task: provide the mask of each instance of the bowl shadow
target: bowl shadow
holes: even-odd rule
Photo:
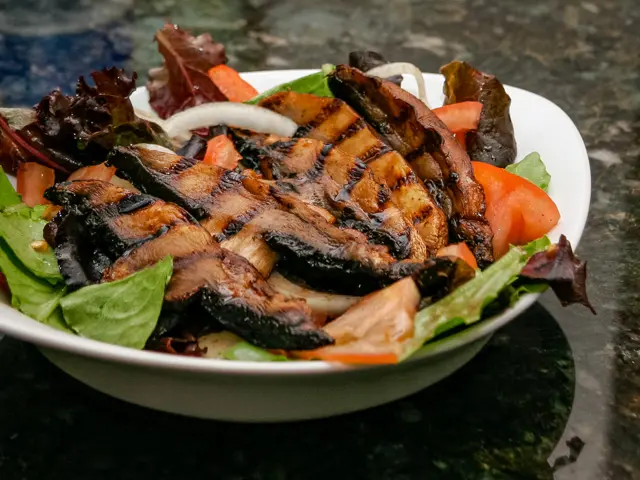
[[[191,419],[148,410],[121,402],[89,389],[52,366],[32,347],[7,337],[0,342],[0,475],[3,480],[37,477],[52,479],[179,479],[193,477],[223,479],[323,479],[330,478],[369,479],[448,479],[552,478],[552,468],[547,460],[561,437],[573,404],[574,367],[570,346],[555,319],[537,303],[516,320],[498,332],[474,360],[447,379],[408,398],[362,412],[321,420],[281,424],[237,424]]]

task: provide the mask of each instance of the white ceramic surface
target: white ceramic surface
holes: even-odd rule
[[[356,367],[324,362],[287,362],[265,363],[237,362],[177,356],[129,349],[63,333],[41,324],[12,309],[6,296],[0,296],[0,332],[38,345],[48,358],[66,372],[95,389],[124,400],[160,410],[204,418],[239,421],[284,421],[323,417],[359,410],[401,398],[428,386],[451,374],[472,358],[488,340],[493,332],[507,323],[535,302],[537,296],[530,295],[501,315],[491,318],[442,341],[429,344],[413,358],[398,366],[368,366]],[[564,232],[575,248],[584,229],[590,201],[590,173],[587,152],[578,130],[568,116],[556,105],[540,96],[514,87],[506,87],[512,99],[511,114],[515,129],[520,159],[533,150],[540,153],[552,177],[549,193],[559,207],[563,218],[550,235],[554,241]],[[250,72],[242,75],[260,91],[313,72],[309,70]],[[442,76],[433,74],[425,74],[430,104],[436,106],[442,104]],[[135,107],[148,109],[148,94],[141,87],[131,96]],[[402,86],[415,93],[415,82],[408,77]]]

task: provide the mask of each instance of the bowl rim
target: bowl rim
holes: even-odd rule
[[[174,355],[151,351],[133,349],[72,335],[41,324],[13,308],[10,304],[0,303],[0,332],[44,348],[53,349],[99,360],[148,368],[201,373],[258,376],[272,375],[327,374],[395,367],[394,365],[351,365],[322,361],[268,362],[235,361]],[[429,343],[403,364],[410,363],[445,354],[489,335],[508,323],[536,302],[541,294],[529,294],[500,314],[472,325],[452,337]],[[591,194],[591,174],[586,146],[574,122],[558,105],[535,93],[505,84],[506,90],[513,98],[513,94],[533,96],[536,102],[544,104],[564,120],[571,132],[566,132],[580,148],[576,156],[584,169],[583,190],[586,194],[577,208],[578,212],[572,212],[574,231],[567,235],[575,249],[578,245],[586,224]],[[244,72],[240,74],[247,80],[267,76],[287,76],[291,79],[319,71],[315,69],[293,69]],[[441,74],[424,73],[425,79],[444,81]],[[138,87],[132,96],[147,95],[146,87]]]

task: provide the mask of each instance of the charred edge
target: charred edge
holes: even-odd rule
[[[262,205],[258,204],[239,215],[229,222],[219,234],[215,235],[216,241],[221,242],[235,235],[250,221],[263,210]]]
[[[424,144],[422,144],[422,145],[405,155],[404,157],[406,161],[410,163],[414,161],[421,156],[426,153],[428,153],[426,149]]]
[[[172,176],[149,167],[136,155],[125,149],[120,147],[111,152],[108,160],[108,164],[117,167],[119,175],[130,181],[142,191],[149,194],[163,199],[163,200],[175,203],[185,209],[191,214],[199,220],[207,215],[206,209],[194,201],[181,194],[176,183],[176,179]],[[194,165],[198,161],[193,159]]]
[[[410,230],[408,227],[399,232],[394,231],[390,232],[384,228],[385,213],[375,214],[371,214],[367,220],[356,217],[348,207],[343,210],[343,217],[340,221],[340,225],[345,228],[353,229],[361,232],[373,243],[379,245],[383,245],[389,248],[389,252],[397,259],[401,260],[408,257],[411,253]]]
[[[419,183],[418,182],[418,179],[414,172],[410,171],[408,174],[403,177],[398,178],[396,182],[391,189],[394,191],[399,190],[404,187]]]
[[[302,279],[312,288],[323,290],[330,289],[339,293],[359,295],[365,294],[384,287],[388,283],[376,272],[356,261],[346,259],[325,254],[303,242],[295,236],[275,231],[265,233],[263,237],[269,246],[281,254],[281,258],[278,266],[286,272]]]
[[[284,103],[284,95],[274,94],[261,101],[259,104],[261,107],[272,110],[277,110],[277,108]]]
[[[181,157],[180,160],[172,165],[167,169],[162,172],[163,173],[171,175],[175,175],[183,172],[189,169],[201,161],[193,158],[185,157]]]
[[[305,174],[309,180],[314,181],[321,177],[324,171],[325,158],[330,152],[334,148],[334,144],[325,144],[321,150],[318,154],[314,163],[313,167],[308,170]]]
[[[95,243],[109,250],[112,254],[116,258],[133,249],[151,240],[159,237],[163,235],[167,232],[177,223],[177,219],[168,224],[163,225],[159,225],[157,230],[151,234],[141,238],[135,239],[127,239],[113,230],[109,220],[115,219],[119,216],[129,214],[135,211],[143,209],[154,204],[157,200],[145,196],[142,200],[132,205],[129,198],[127,198],[117,204],[113,204],[90,211],[83,220],[89,232],[94,238]],[[187,214],[190,221],[195,224],[195,220],[191,216]]]
[[[244,178],[242,174],[232,170],[226,170],[221,176],[219,182],[213,189],[210,193],[210,197],[213,202],[216,197],[223,194],[228,191],[241,185]]]
[[[392,198],[391,190],[390,190],[383,185],[378,188],[377,196],[377,200],[379,205],[386,205]]]
[[[427,204],[418,211],[412,213],[411,218],[414,225],[416,225],[422,222],[427,219],[431,216],[433,212],[433,208]]]
[[[361,158],[364,162],[369,163],[378,158],[392,151],[392,150],[387,144],[380,144],[372,147],[368,151],[361,155]]]
[[[349,194],[362,179],[367,168],[365,163],[356,157],[354,164],[349,171],[347,177],[347,184],[343,188],[343,193]]]
[[[444,183],[440,180],[428,180],[424,182],[427,189],[436,203],[440,208],[444,208],[449,199],[444,189],[445,189]]]
[[[118,215],[124,215],[132,213],[136,211],[147,207],[155,203],[158,200],[148,195],[137,195],[135,194],[124,198],[116,204],[117,212]]]
[[[207,144],[206,140],[198,135],[193,134],[190,139],[177,150],[176,149],[176,154],[185,157],[201,159],[203,158],[206,150]]]
[[[352,123],[341,133],[337,137],[334,142],[336,145],[340,145],[340,144],[356,134],[366,127],[366,123],[363,119],[359,117]]]
[[[275,348],[287,350],[300,350],[313,349],[332,344],[335,340],[320,328],[311,329],[306,318],[300,313],[293,311],[282,311],[274,314],[260,311],[247,303],[241,303],[236,300],[232,301],[228,298],[213,292],[204,291],[202,297],[204,308],[217,317],[218,322],[227,330],[261,348]]]
[[[328,120],[332,116],[338,112],[342,107],[342,102],[337,99],[333,99],[330,103],[323,107],[320,113],[311,121],[305,125],[299,127],[293,137],[299,138],[307,136],[311,131],[319,126]]]

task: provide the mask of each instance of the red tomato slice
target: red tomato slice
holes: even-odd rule
[[[483,105],[480,102],[470,101],[446,105],[432,110],[447,127],[451,131],[455,133],[464,132],[477,129]]]
[[[98,165],[85,167],[79,169],[75,171],[66,179],[70,181],[77,180],[100,180],[108,182],[111,180],[116,171],[116,167],[109,167],[104,163]]]
[[[546,234],[560,221],[560,213],[556,205],[546,192],[524,178],[497,167],[481,162],[472,162],[476,179],[483,187],[485,193],[486,211],[486,217],[494,233],[493,245],[494,249],[494,255],[498,258],[507,252],[510,244],[519,245],[525,244]]]
[[[242,157],[237,151],[232,141],[225,135],[218,135],[207,142],[207,148],[203,162],[206,164],[215,165],[229,169],[235,169]]]
[[[229,66],[222,64],[211,68],[208,72],[208,76],[222,94],[231,102],[243,102],[251,99],[258,95],[258,91],[252,86],[240,77],[239,73]]]
[[[310,351],[293,352],[296,357],[308,359],[318,359],[346,363],[375,364],[397,363],[401,357],[407,340],[412,339],[414,332],[414,318],[420,299],[420,294],[413,280],[409,276],[383,289],[368,295],[335,320],[327,324],[324,328],[335,340],[334,345]]]
[[[460,243],[448,245],[439,249],[436,256],[441,257],[448,256],[460,258],[466,262],[472,267],[476,270],[478,268],[477,263],[475,257],[465,242]]]
[[[22,201],[30,207],[37,205],[50,204],[50,202],[44,198],[44,191],[55,184],[55,174],[54,170],[34,162],[27,162],[21,164],[18,169],[17,176],[17,191],[22,197]]]

